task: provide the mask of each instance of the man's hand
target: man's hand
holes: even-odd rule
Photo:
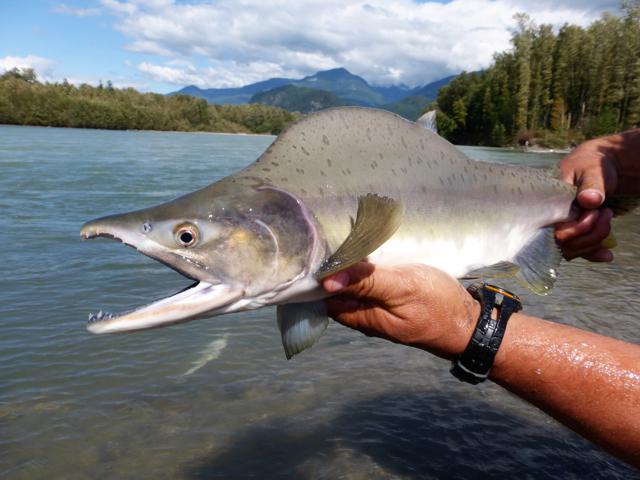
[[[563,180],[578,187],[576,201],[582,211],[576,220],[556,225],[556,239],[561,248],[566,259],[570,260],[579,257],[583,257],[591,261],[600,262],[607,262],[613,259],[613,253],[602,245],[602,241],[609,235],[613,214],[610,209],[600,208],[604,201],[606,196],[614,192],[618,183],[618,174],[615,162],[615,146],[608,137],[584,142],[561,161],[560,166]]]
[[[423,349],[449,360],[464,351],[468,343],[480,313],[480,306],[457,280],[440,270],[422,265],[405,265],[401,267],[382,267],[362,262],[346,270],[332,275],[323,281],[323,286],[327,292],[337,295],[326,300],[328,314],[340,323],[369,335],[384,338],[391,341]]]

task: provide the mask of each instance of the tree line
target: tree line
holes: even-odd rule
[[[85,128],[181,131],[201,131],[239,133],[260,133],[277,134],[299,116],[281,109],[258,104],[238,105],[209,105],[206,100],[184,95],[167,96],[151,93],[141,93],[131,88],[120,89],[114,88],[111,82],[101,83],[96,87],[86,84],[75,86],[65,81],[58,83],[43,83],[38,81],[36,73],[31,69],[13,69],[0,75],[0,124],[28,125]]]
[[[517,15],[518,28],[512,35],[512,50],[495,55],[493,66],[483,71],[458,75],[448,86],[440,89],[437,99],[439,132],[454,143],[502,146],[508,144],[531,142],[551,147],[565,146],[589,138],[640,126],[640,0],[622,2],[620,15],[605,14],[586,28],[565,24],[556,34],[550,25],[535,25],[525,13]]]

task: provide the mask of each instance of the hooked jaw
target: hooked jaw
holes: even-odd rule
[[[184,322],[208,315],[215,315],[217,311],[223,310],[242,298],[243,291],[225,284],[201,281],[197,282],[173,295],[126,313],[115,315],[101,311],[97,314],[90,314],[86,330],[95,334],[129,332],[161,327]],[[194,277],[177,266],[175,260],[159,251],[154,251],[152,241],[146,238],[143,231],[144,224],[128,220],[116,215],[91,221],[82,226],[80,235],[82,239],[101,237],[112,238],[132,247],[144,254],[165,264],[189,278]]]
[[[238,300],[242,297],[242,292],[221,284],[215,285],[204,282],[197,282],[196,284],[169,297],[157,301],[128,313],[114,316],[108,313],[90,314],[87,326],[88,331],[95,334],[129,332],[161,327],[184,322],[195,319],[206,314],[214,314],[216,310],[221,309]]]

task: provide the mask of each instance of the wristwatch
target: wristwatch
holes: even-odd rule
[[[519,297],[511,292],[496,286],[485,283],[472,284],[468,289],[469,293],[476,299],[480,301],[481,311],[479,319],[474,332],[464,352],[453,360],[450,371],[457,378],[462,381],[473,384],[484,382],[488,377],[504,335],[508,321],[512,314],[521,310],[522,305]],[[497,318],[492,318],[493,309],[497,309]]]

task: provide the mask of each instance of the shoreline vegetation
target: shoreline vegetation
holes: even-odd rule
[[[436,109],[439,134],[454,144],[522,148],[526,151],[565,151],[587,139],[640,126],[640,0],[623,0],[620,17],[607,13],[586,28],[566,24],[556,32],[551,25],[535,25],[526,14],[517,15],[518,28],[512,35],[512,49],[495,55],[493,65],[481,72],[463,72],[439,90],[436,101],[425,110]],[[260,104],[223,105],[209,104],[206,100],[186,95],[166,95],[138,92],[132,88],[118,89],[109,82],[94,87],[87,84],[76,86],[67,83],[41,83],[32,69],[13,69],[0,75],[0,124],[107,129],[260,134],[278,134],[288,125],[301,117],[300,113]]]
[[[0,124],[121,130],[143,130],[222,133],[269,134],[277,135],[289,124],[299,118],[299,114],[260,104],[232,105],[211,105],[204,100],[184,95],[167,96],[153,93],[141,93],[131,88],[121,89],[114,88],[110,82],[96,87],[84,84],[77,87],[65,81],[61,83],[41,83],[32,69],[13,69],[0,75]]]
[[[640,126],[640,0],[624,0],[621,5],[620,17],[606,13],[586,28],[566,24],[555,33],[551,25],[535,25],[526,14],[517,14],[518,27],[511,37],[512,50],[494,55],[494,64],[482,72],[462,73],[439,91],[436,103],[438,129],[440,134],[455,144],[498,146],[510,145],[533,148],[565,149],[590,138],[626,130]]]

